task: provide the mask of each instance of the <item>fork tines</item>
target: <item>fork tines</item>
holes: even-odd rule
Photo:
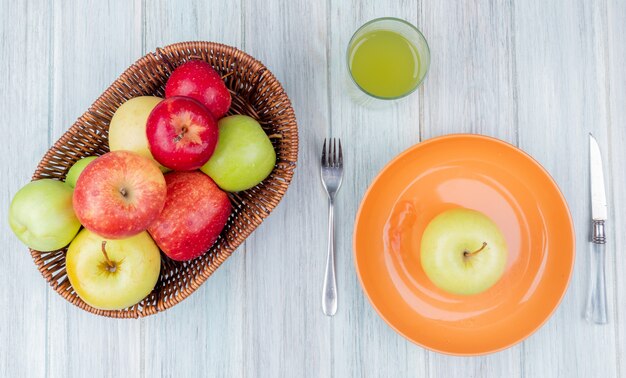
[[[330,141],[325,137],[323,145],[321,161],[322,166],[327,167],[341,167],[343,164],[343,159],[341,142],[339,138],[330,138]],[[328,140],[328,150],[326,147]]]

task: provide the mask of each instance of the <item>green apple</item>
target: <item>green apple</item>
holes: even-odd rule
[[[146,123],[149,115],[156,105],[162,101],[162,98],[153,96],[139,96],[131,99],[122,104],[115,112],[111,120],[109,127],[109,147],[111,151],[122,150],[132,151],[144,157],[151,159],[158,165],[148,147],[148,141],[146,133]],[[168,169],[159,164],[160,169],[164,172]]]
[[[159,249],[150,236],[145,231],[125,239],[106,239],[84,228],[76,237],[69,246],[66,258],[66,270],[70,283],[80,298],[88,304],[97,309],[112,310],[127,308],[139,302],[152,291],[159,277],[161,263]]]
[[[272,171],[276,162],[276,154],[270,140],[258,122],[253,118],[242,115],[234,115],[220,119],[218,123],[219,137],[215,151],[207,163],[200,169],[214,180],[221,189],[231,192],[246,190],[256,185],[265,179]]]
[[[428,224],[423,233],[420,254],[422,268],[430,280],[439,288],[450,293],[461,295],[473,295],[485,291],[495,284],[502,276],[504,272],[508,255],[506,241],[500,229],[490,218],[478,211],[462,208],[456,208],[445,211],[438,215]]]
[[[9,210],[9,224],[12,230],[19,239],[30,248],[40,251],[52,251],[62,248],[71,242],[77,233],[81,225],[73,210],[72,203],[73,190],[69,185],[61,181],[49,179],[41,179],[27,184],[16,193],[12,200]]]
[[[72,166],[69,170],[66,176],[65,182],[73,188],[75,187],[79,176],[88,164],[97,158],[97,156],[91,156],[80,159],[76,162]]]

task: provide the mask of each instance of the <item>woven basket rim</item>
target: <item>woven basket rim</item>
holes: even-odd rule
[[[213,52],[221,52],[246,59],[259,67],[257,73],[258,81],[267,80],[270,85],[278,89],[278,96],[285,109],[284,113],[294,134],[289,143],[289,151],[284,157],[280,177],[282,184],[274,191],[276,198],[272,201],[265,201],[259,215],[249,218],[249,226],[239,233],[234,243],[222,239],[224,246],[210,263],[197,272],[187,287],[163,302],[157,300],[157,305],[140,307],[139,304],[123,310],[99,310],[88,305],[76,295],[72,296],[72,288],[66,276],[61,281],[57,280],[65,271],[64,266],[61,272],[51,272],[46,268],[51,262],[41,257],[46,254],[66,250],[67,246],[58,251],[42,252],[30,249],[31,255],[39,271],[54,290],[69,302],[84,310],[97,315],[115,318],[139,318],[155,314],[174,306],[194,293],[223,262],[234,252],[282,200],[292,180],[297,161],[299,144],[297,123],[292,104],[281,83],[262,62],[235,47],[215,42],[199,41],[188,41],[171,44],[146,54],[133,63],[115,80],[104,91],[72,125],[48,150],[38,164],[31,180],[41,179],[44,172],[57,151],[62,150],[74,134],[79,133],[81,126],[84,122],[91,122],[95,119],[103,119],[103,115],[98,112],[98,107],[108,99],[116,94],[116,84],[126,82],[144,64],[159,62],[171,65],[167,57],[167,53],[203,49]],[[65,251],[61,257],[65,260]],[[52,260],[59,260],[59,255]],[[232,196],[239,196],[237,192]]]

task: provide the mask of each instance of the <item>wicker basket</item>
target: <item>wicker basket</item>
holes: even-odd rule
[[[64,179],[68,170],[81,157],[108,153],[108,127],[113,114],[120,105],[131,98],[143,95],[163,96],[165,83],[174,68],[190,59],[201,59],[207,61],[222,75],[232,95],[232,105],[229,114],[245,114],[257,119],[270,137],[277,154],[277,164],[269,177],[254,188],[229,195],[233,206],[233,213],[219,238],[207,253],[196,259],[186,262],[175,262],[162,254],[162,265],[160,277],[152,293],[138,304],[127,309],[116,311],[98,310],[83,302],[74,291],[66,275],[65,266],[66,248],[51,252],[30,251],[35,263],[44,277],[62,297],[82,309],[103,316],[119,318],[136,318],[151,315],[174,306],[195,291],[215,271],[278,204],[290,183],[297,162],[298,139],[296,119],[290,102],[281,85],[273,75],[262,63],[236,48],[209,42],[185,42],[171,45],[144,56],[126,70],[48,151],[37,167],[32,180],[44,178]]]

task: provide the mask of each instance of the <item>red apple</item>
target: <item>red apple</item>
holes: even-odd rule
[[[219,189],[211,178],[199,171],[191,172],[172,172],[165,175],[165,180],[167,184],[167,196],[165,206],[156,221],[149,226],[148,231],[162,251],[173,260],[184,261],[195,258],[208,251],[223,229],[231,212],[232,207],[226,193]]]
[[[196,170],[206,163],[213,153],[218,139],[218,128],[217,123],[211,114],[207,111],[205,107],[195,100],[184,97],[171,97],[159,103],[152,111],[147,119],[146,132],[150,151],[155,159],[165,167],[175,170]]]
[[[137,234],[145,230],[157,217],[163,208],[166,196],[166,185],[165,180],[158,166],[151,160],[129,151],[113,151],[101,156],[90,163],[79,176],[73,195],[73,206],[79,221],[85,228],[105,238],[114,239],[126,238]]]
[[[231,103],[231,96],[224,82],[220,76],[212,67],[209,63],[199,60],[191,60],[176,68],[170,76],[166,84],[165,93],[167,98],[174,96],[182,96],[194,98],[204,105],[216,119],[223,117],[229,110]]]

